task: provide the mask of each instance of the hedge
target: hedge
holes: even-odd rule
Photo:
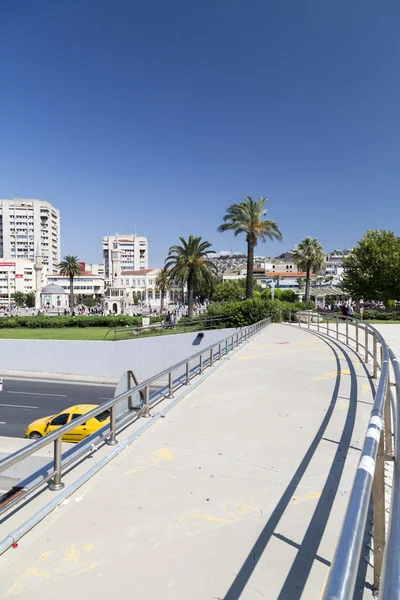
[[[291,302],[284,302],[277,300],[265,300],[261,298],[248,299],[248,300],[226,303],[214,303],[209,306],[207,312],[207,316],[212,316],[229,317],[224,324],[225,327],[239,327],[249,325],[266,318],[271,317],[273,322],[279,322],[289,319],[289,311],[293,313],[298,310],[303,310],[315,308],[314,302],[292,304]]]
[[[0,318],[0,328],[14,328],[19,327],[34,328],[55,328],[78,327],[82,328],[91,327],[106,327],[111,328],[129,326],[140,327],[142,324],[142,318],[137,316],[118,315],[114,316],[102,316],[98,315],[88,316],[78,316],[74,317],[68,316],[57,316],[51,317],[44,315],[38,316],[26,316],[4,317]],[[161,316],[150,317],[150,323],[160,322]]]
[[[371,320],[378,320],[383,321],[387,320],[400,321],[400,311],[391,311],[385,312],[377,310],[364,310],[363,319],[368,321]],[[354,315],[357,318],[361,318],[360,313],[356,311]]]

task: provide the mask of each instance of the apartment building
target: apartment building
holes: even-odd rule
[[[0,258],[0,306],[10,306],[13,302],[12,295],[16,292],[21,292],[28,293],[36,290],[35,279],[34,263],[26,259],[4,260]]]
[[[0,199],[0,258],[10,261],[27,260],[33,263],[37,249],[41,251],[44,268],[49,273],[56,273],[60,258],[60,212],[48,202],[35,199],[11,198],[13,199]]]
[[[148,269],[148,242],[146,237],[133,234],[119,234],[114,236],[107,236],[103,237],[103,255],[106,280],[110,281],[112,278],[112,271],[111,267],[113,250],[120,252],[121,270],[121,275],[126,271],[142,271]]]

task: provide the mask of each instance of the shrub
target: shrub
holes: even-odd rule
[[[70,317],[72,316],[56,316],[52,317],[44,315],[31,317],[27,316],[5,317],[0,319],[0,328],[18,327],[35,328],[54,328],[77,327],[81,328],[90,327],[106,327],[111,328],[129,326],[139,327],[143,324],[140,316],[133,317],[125,315],[105,316],[98,315]],[[149,318],[151,323],[158,322],[162,319],[158,316],[153,316]]]

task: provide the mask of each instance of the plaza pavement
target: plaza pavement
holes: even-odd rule
[[[372,405],[371,380],[357,356],[339,343],[295,327],[274,324],[255,336],[161,419],[58,508],[0,558],[0,598],[42,599],[137,598],[148,600],[237,600],[275,600],[318,599],[328,572],[356,469]],[[369,588],[359,584],[356,597],[370,597]],[[362,578],[371,579],[366,563]]]

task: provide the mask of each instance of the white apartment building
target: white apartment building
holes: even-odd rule
[[[104,284],[104,278],[101,276],[93,274],[89,272],[84,272],[80,275],[74,277],[73,284],[74,294],[77,298],[82,297],[101,298],[104,294],[105,287]],[[68,294],[70,291],[70,282],[69,277],[57,274],[58,275],[47,275],[47,285],[57,285],[64,289]]]
[[[28,260],[24,259],[5,260],[0,258],[0,306],[10,306],[13,302],[12,296],[16,291],[21,292],[28,293],[36,290],[34,263]]]
[[[48,202],[32,199],[13,198],[9,200],[0,198],[0,258],[11,261],[20,259],[34,261],[36,250],[40,249],[43,259],[44,268],[50,273],[57,272],[57,266],[60,261],[60,212]]]
[[[105,277],[107,281],[111,281],[113,277],[111,268],[112,258],[112,252],[116,244],[120,252],[121,260],[121,275],[126,271],[140,271],[148,269],[148,242],[146,237],[133,234],[118,234],[114,236],[107,236],[103,237],[103,255],[105,271]]]

